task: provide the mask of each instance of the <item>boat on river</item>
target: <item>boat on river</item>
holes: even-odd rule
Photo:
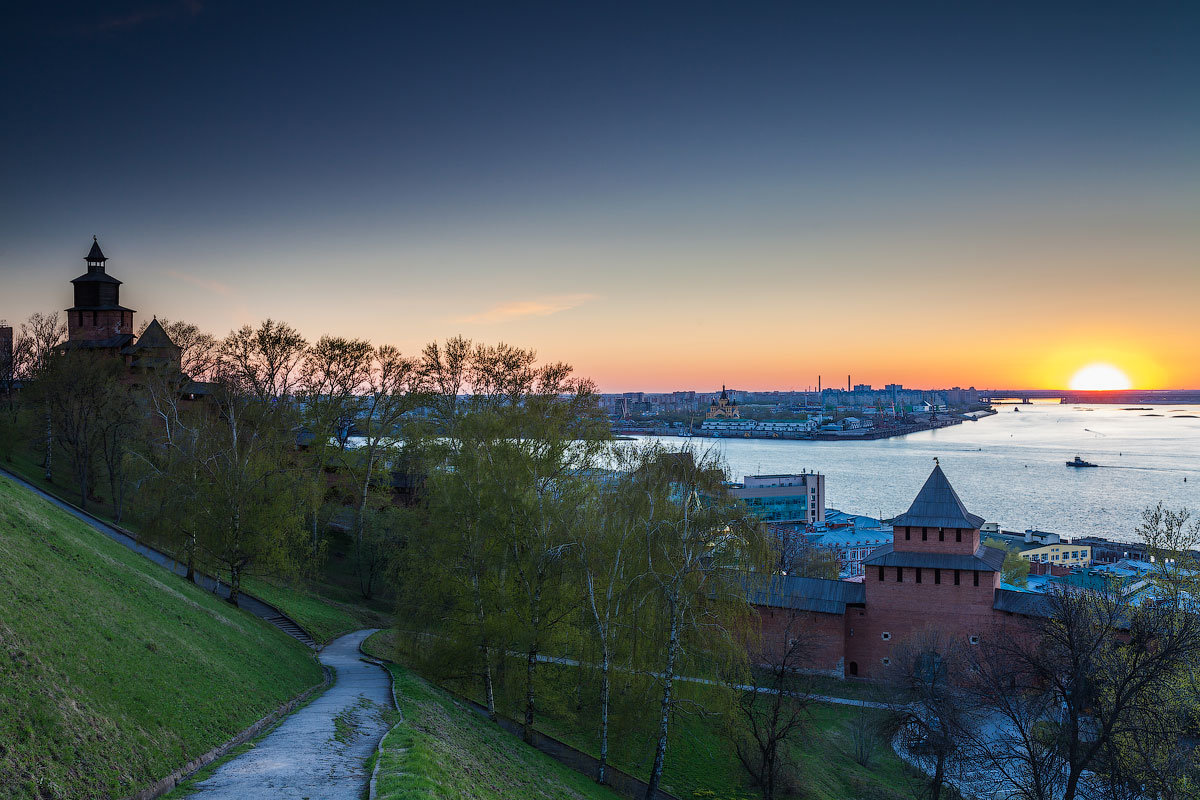
[[[1100,465],[1083,460],[1078,454],[1073,460],[1065,462],[1067,467],[1078,467],[1082,468],[1089,467],[1097,467]]]

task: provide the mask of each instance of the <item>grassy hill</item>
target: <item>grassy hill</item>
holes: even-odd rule
[[[562,765],[453,700],[449,695],[399,665],[391,665],[397,697],[404,720],[384,738],[377,789],[379,800],[450,800],[457,797],[478,800],[505,800],[518,797],[524,800],[618,800],[618,795],[581,774]]]
[[[806,732],[788,744],[785,760],[794,767],[793,790],[783,790],[779,796],[807,800],[906,800],[911,797],[915,774],[893,751],[885,738],[876,738],[871,745],[872,760],[864,767],[852,757],[855,726],[863,724],[874,728],[882,724],[881,712],[844,705],[813,704]],[[705,699],[705,688],[694,684],[677,683],[678,690],[689,700],[692,713],[678,715],[672,728],[663,772],[663,788],[684,800],[730,800],[757,797],[718,718],[695,713],[698,708],[714,706]],[[575,667],[541,664],[538,670],[539,713],[536,728],[582,751],[597,755],[598,748],[592,716],[580,717],[576,711]],[[610,744],[612,765],[641,778],[649,773],[654,746],[652,729],[622,732]],[[405,661],[405,654],[391,631],[382,631],[367,639],[363,649],[382,658]],[[821,688],[835,695],[865,694],[867,686],[833,681]],[[451,688],[478,700],[477,681],[447,683]],[[497,697],[501,712],[512,718],[518,717],[512,698]],[[425,800],[425,794],[401,795],[395,797]]]
[[[321,679],[320,669],[307,649],[285,634],[154,565],[0,475],[0,796],[50,798],[119,797],[132,793],[215,746]]]

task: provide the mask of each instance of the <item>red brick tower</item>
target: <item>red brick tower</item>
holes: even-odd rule
[[[906,638],[933,626],[944,635],[961,636],[974,645],[994,619],[993,610],[1004,555],[1003,551],[981,545],[979,529],[984,519],[968,512],[940,467],[936,466],[907,512],[893,521],[893,543],[876,549],[864,562],[865,609],[847,609],[847,675],[880,675],[889,665],[892,648]]]
[[[122,282],[106,273],[104,264],[107,260],[94,237],[93,245],[85,260],[87,264],[87,272],[73,280],[74,290],[74,305],[67,310],[68,332],[68,341],[77,346],[106,349],[123,347],[132,340],[134,310],[119,305],[119,288]]]

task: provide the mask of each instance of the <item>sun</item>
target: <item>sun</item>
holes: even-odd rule
[[[1125,390],[1131,388],[1131,382],[1127,375],[1115,366],[1104,363],[1093,363],[1078,370],[1071,379],[1069,388],[1076,391]]]

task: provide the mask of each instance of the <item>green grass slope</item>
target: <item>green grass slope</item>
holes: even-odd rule
[[[140,557],[0,475],[0,797],[70,798],[119,797],[135,792],[224,741],[293,696],[321,681],[321,671],[308,650],[290,637]]]
[[[617,795],[581,774],[566,767],[454,701],[451,697],[403,667],[390,665],[403,721],[384,738],[377,787],[379,800],[448,800],[467,797],[476,800],[617,800]]]
[[[784,757],[793,770],[792,788],[782,790],[779,796],[801,800],[909,800],[917,774],[897,756],[883,736],[873,741],[871,763],[864,767],[854,760],[853,730],[862,720],[875,727],[882,726],[882,712],[835,704],[813,703],[805,731],[788,743]],[[734,800],[757,797],[719,718],[696,713],[697,709],[711,706],[704,687],[682,682],[676,684],[691,713],[677,715],[671,728],[661,787],[685,800]],[[594,757],[599,752],[592,711],[576,714],[575,667],[542,663],[538,669],[538,729]],[[649,774],[654,749],[653,728],[618,732],[610,743],[612,765],[642,779]],[[365,640],[364,650],[381,658],[404,661],[405,654],[392,631],[382,631]],[[834,695],[867,696],[872,688],[861,684],[820,682],[820,689]],[[477,681],[448,683],[454,690],[479,701]],[[498,698],[501,712],[514,719],[518,713],[502,692]],[[398,796],[425,799],[424,794]]]

